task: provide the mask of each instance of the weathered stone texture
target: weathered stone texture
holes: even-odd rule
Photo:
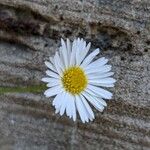
[[[81,149],[98,150],[119,150],[123,149],[128,150],[148,150],[150,147],[150,0],[54,0],[0,0],[0,83],[1,89],[8,87],[15,87],[43,85],[40,80],[45,74],[45,67],[43,62],[57,50],[60,44],[60,37],[73,39],[78,36],[92,42],[93,48],[100,47],[103,51],[98,57],[104,56],[110,59],[117,82],[115,88],[111,89],[114,94],[113,100],[108,102],[108,106],[104,113],[100,113],[96,111],[96,119],[92,122],[88,124],[82,124],[79,119],[76,123],[64,116],[55,115],[54,110],[49,99],[45,98],[42,93],[36,93],[27,91],[25,92],[16,91],[16,93],[10,92],[0,92],[0,150],[51,150],[60,149],[77,150]]]

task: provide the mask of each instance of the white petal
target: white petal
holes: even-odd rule
[[[64,69],[65,67],[64,63],[65,65],[63,58],[62,50],[62,46],[59,47],[59,52],[60,60],[62,64],[62,65]]]
[[[111,69],[111,65],[106,65],[102,66],[98,68],[94,68],[84,69],[86,73],[87,74],[93,74],[91,73],[101,74],[107,72],[109,72]]]
[[[59,112],[59,108],[56,108],[55,113],[57,114]]]
[[[67,115],[71,118],[73,118],[74,122],[76,119],[76,111],[75,104],[75,100],[74,96],[68,93],[67,94],[68,100],[66,110]]]
[[[96,97],[98,95],[96,93],[91,90],[87,88],[86,87],[85,92],[86,92],[90,94],[91,95]]]
[[[56,54],[57,63],[59,66],[62,72],[64,69],[64,65],[63,61],[60,57],[59,53],[57,51]]]
[[[62,70],[61,70],[58,57],[57,52],[54,57],[54,64],[58,74],[61,75],[62,74]]]
[[[103,89],[102,88],[91,85],[88,85],[87,88],[88,89],[95,93],[96,95],[97,93],[97,98],[99,96],[106,99],[111,99],[112,97],[112,93]]]
[[[50,62],[53,64],[54,64],[54,58],[53,57],[49,57]]]
[[[66,44],[68,52],[68,64],[70,62],[71,50],[71,43],[69,39],[67,39],[67,44]]]
[[[107,105],[107,104],[102,98],[98,97],[98,99],[96,96],[97,101],[102,104],[102,105],[106,107]]]
[[[88,76],[88,80],[97,79],[105,78],[113,75],[115,73],[111,72],[106,72],[108,73],[97,74],[99,73],[94,74],[96,73],[90,74]]]
[[[58,94],[62,92],[63,91],[61,87],[59,86],[53,86],[55,87],[50,88],[44,92],[44,94],[46,97],[50,97]]]
[[[54,99],[53,103],[53,107],[54,105],[56,110],[55,113],[58,113],[60,111],[61,107],[62,106],[64,102],[64,98],[65,92],[61,92],[61,93],[57,95]]]
[[[99,48],[95,50],[93,52],[87,56],[81,65],[81,67],[85,68],[87,65],[91,63],[91,62],[94,58],[100,51]]]
[[[60,108],[61,104],[61,103],[63,100],[62,101],[63,93],[62,91],[61,93],[57,94],[53,101],[52,105],[56,107],[54,108],[58,108],[56,109]]]
[[[86,51],[86,42],[84,40],[82,44],[80,47],[80,49],[78,57],[78,65],[80,65],[84,58],[83,58],[86,52],[85,49]]]
[[[100,105],[102,105],[106,107],[107,106],[107,103],[102,98],[99,97],[94,97],[92,96],[96,102],[97,101],[97,103],[99,103]],[[89,93],[86,93],[89,94]],[[91,96],[91,95],[90,96]]]
[[[74,97],[76,98],[75,102],[76,102],[77,109],[79,113],[81,119],[84,124],[87,120],[88,123],[88,118],[87,113],[82,102],[80,97],[77,95]]]
[[[80,51],[81,51],[80,46],[81,48],[81,42],[79,38],[77,39],[76,50],[76,57],[75,55],[76,59],[76,65],[80,64],[79,63]]]
[[[90,41],[86,47],[86,42],[84,40],[83,48],[82,49],[84,50],[81,50],[80,59],[79,63],[80,62],[81,63],[89,51],[89,50],[91,46],[91,45]]]
[[[104,110],[104,106],[99,102],[98,103],[97,98],[92,96],[86,92],[84,92],[82,93],[85,98],[98,110],[101,112]]]
[[[62,116],[65,112],[65,111],[67,104],[68,100],[69,101],[66,96],[66,93],[64,93],[64,97],[62,97],[63,102],[62,103],[61,107],[60,108],[60,115]]]
[[[76,53],[76,46],[77,40],[76,39],[73,41],[71,54],[70,61],[70,66],[71,66],[75,65]]]
[[[54,65],[53,66],[50,62],[46,61],[45,60],[45,65],[50,69],[55,72],[56,72]]]
[[[41,79],[41,81],[49,83],[50,82],[55,78],[53,78],[45,77]]]
[[[71,43],[69,39],[67,37],[67,49],[70,55],[71,49]]]
[[[88,84],[93,85],[103,87],[114,87],[114,84],[110,84],[98,83],[90,83]]]
[[[80,96],[85,107],[89,115],[90,120],[92,121],[94,118],[94,114],[90,106],[87,101],[84,97],[85,96],[80,95]]]
[[[71,102],[72,106],[71,109],[72,107],[73,120],[76,121],[76,108],[75,101],[75,97],[72,97],[72,104]]]
[[[84,39],[79,39],[79,37],[77,41],[76,54],[76,65],[80,65],[80,62],[81,64],[83,54],[86,47],[86,42],[82,40]]]
[[[68,67],[69,64],[68,59],[68,54],[66,45],[63,39],[61,39],[62,51],[63,58],[65,66],[66,67]]]
[[[60,85],[60,80],[59,79],[51,78],[48,83],[47,85],[48,87],[52,87],[55,86]]]
[[[91,63],[87,66],[86,65],[86,69],[89,69],[94,67],[94,68],[98,67],[98,68],[104,65],[108,62],[108,59],[104,58],[106,57],[101,57],[103,58],[100,58],[95,61]]]
[[[107,84],[105,85],[109,84],[112,84],[116,82],[116,80],[112,78],[104,78],[102,79],[96,79],[88,80],[89,84],[92,84],[96,85],[105,84],[103,85]]]
[[[58,74],[53,72],[49,70],[47,70],[46,73],[48,76],[53,77],[59,79],[60,77]]]
[[[71,100],[70,94],[66,93],[66,96],[68,100],[66,108],[66,113],[68,117],[69,115],[70,119],[72,116],[72,112],[71,107],[72,103],[71,105],[72,101],[72,98]]]

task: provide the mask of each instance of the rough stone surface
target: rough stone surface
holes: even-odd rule
[[[0,84],[1,88],[6,87],[11,87],[34,86],[42,84],[40,80],[44,75],[45,67],[43,62],[48,59],[49,56],[54,54],[60,44],[60,37],[73,39],[78,36],[92,42],[94,48],[99,47],[103,50],[99,57],[104,56],[110,59],[117,81],[116,86],[111,90],[114,94],[113,100],[108,102],[108,108],[102,113],[95,111],[96,115],[96,119],[92,122],[88,124],[82,124],[79,119],[76,123],[64,116],[54,115],[54,110],[49,99],[45,98],[42,93],[22,92],[0,92],[0,150],[53,150],[57,149],[64,150],[78,150],[82,149],[93,150],[123,150],[148,150],[150,147],[150,0],[54,0],[0,0]]]

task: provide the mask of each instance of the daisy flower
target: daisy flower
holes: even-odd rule
[[[112,93],[102,88],[105,87],[113,87],[116,80],[110,77],[115,73],[111,72],[111,65],[107,65],[108,59],[103,57],[96,60],[93,59],[99,54],[100,50],[96,49],[90,53],[89,52],[91,46],[91,42],[87,44],[83,39],[78,38],[71,43],[68,38],[66,42],[61,38],[61,45],[58,52],[55,53],[54,57],[50,57],[50,60],[45,62],[45,64],[48,68],[47,72],[46,70],[47,77],[42,78],[42,81],[47,83],[48,88],[44,93],[45,97],[50,97],[55,96],[52,104],[55,108],[57,113],[63,115],[66,111],[66,115],[71,118],[75,121],[77,117],[77,110],[83,123],[91,121],[95,118],[93,111],[90,105],[93,105],[98,111],[102,112],[107,105],[104,99],[112,99]]]

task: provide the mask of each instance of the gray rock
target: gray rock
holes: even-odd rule
[[[110,0],[75,0],[77,1],[65,0],[0,0],[0,150],[37,150],[62,149],[75,150],[83,149],[96,150],[102,149],[113,150],[119,150],[123,149],[128,150],[148,150],[150,146],[150,20],[150,0],[128,0],[124,1]],[[45,98],[42,92],[44,85],[40,80],[45,74],[46,67],[44,66],[44,62],[48,57],[53,55],[59,46],[61,37],[65,39],[68,38],[73,40],[76,37],[82,37],[88,41],[92,41],[92,48],[100,47],[102,51],[98,57],[104,56],[108,58],[113,67],[117,81],[115,88],[110,89],[114,94],[113,100],[109,101],[107,109],[102,113],[95,111],[96,115],[96,119],[92,122],[88,124],[82,124],[79,119],[75,123],[64,116],[56,115],[49,99]]]

